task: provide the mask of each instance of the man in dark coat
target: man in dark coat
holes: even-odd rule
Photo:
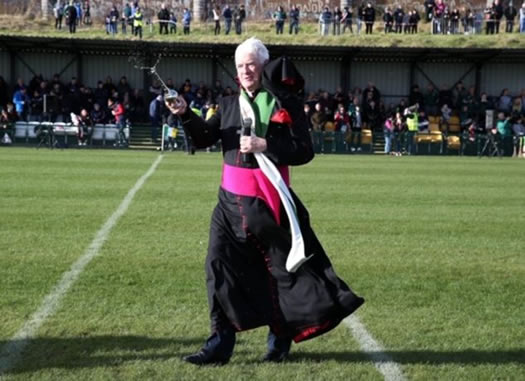
[[[506,31],[507,33],[511,33],[513,32],[513,28],[515,17],[516,19],[517,11],[515,7],[514,7],[512,3],[509,3],[507,7],[505,8],[504,13],[506,20]]]
[[[355,310],[365,301],[353,293],[343,281],[337,277],[328,258],[310,226],[308,212],[289,186],[288,166],[306,164],[314,155],[302,102],[297,95],[304,87],[304,81],[289,61],[282,59],[269,63],[264,69],[269,57],[268,50],[258,39],[250,38],[238,47],[235,54],[237,72],[241,87],[240,95],[221,98],[218,112],[206,122],[193,113],[182,98],[166,104],[171,113],[180,115],[185,131],[192,135],[194,145],[201,149],[222,141],[224,166],[218,203],[212,215],[206,270],[211,326],[211,335],[201,350],[183,359],[188,362],[198,365],[227,363],[232,355],[237,332],[269,325],[268,351],[263,361],[282,362],[288,355],[292,341],[299,342],[318,336],[332,329]]]
[[[373,25],[375,21],[375,10],[370,2],[368,2],[365,9],[364,10],[364,20],[366,28],[365,30],[367,35],[368,34],[372,34],[373,30]]]
[[[162,34],[163,29],[164,30],[164,34],[168,34],[168,24],[170,17],[170,13],[165,4],[163,4],[165,3],[161,4],[161,9],[158,13],[157,18],[158,16],[159,28],[159,34]]]
[[[76,33],[77,18],[78,18],[76,7],[74,5],[72,1],[71,1],[69,5],[65,7],[64,15],[65,13],[67,23],[69,27],[69,32],[72,33]]]

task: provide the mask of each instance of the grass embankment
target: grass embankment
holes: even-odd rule
[[[523,190],[525,186],[524,160],[462,157],[395,157],[319,155],[310,165],[293,169],[292,185],[311,213],[312,224],[339,274],[367,301],[358,314],[370,333],[378,339],[410,380],[450,380],[525,379],[523,292],[525,281]],[[150,379],[161,380],[319,380],[381,380],[381,376],[344,325],[321,337],[294,347],[289,363],[277,365],[260,364],[264,352],[266,328],[240,334],[232,363],[220,368],[196,368],[181,361],[180,357],[199,348],[208,332],[208,315],[203,267],[210,217],[220,179],[221,155],[198,153],[194,158],[178,153],[166,154],[158,169],[140,190],[126,214],[120,219],[100,252],[65,297],[57,313],[49,318],[27,348],[17,366],[6,376],[8,380]],[[148,169],[158,154],[147,152],[96,150],[47,150],[0,148],[0,348],[9,340],[69,267],[82,253],[137,179]]]
[[[406,34],[384,34],[382,23],[376,23],[377,27],[372,35],[359,34],[346,34],[338,36],[320,36],[318,32],[318,23],[304,22],[301,26],[301,32],[297,35],[288,35],[286,26],[284,35],[276,35],[273,22],[247,22],[244,35],[238,36],[233,31],[227,36],[223,34],[219,36],[213,36],[214,23],[193,23],[190,35],[186,36],[182,34],[182,27],[178,24],[177,35],[159,35],[157,30],[150,31],[149,25],[144,27],[144,41],[154,41],[196,43],[217,43],[236,44],[250,36],[256,36],[262,39],[265,43],[281,45],[318,45],[368,47],[472,48],[525,48],[525,34],[514,33],[508,34],[503,32],[497,35],[431,35],[429,31],[430,24],[421,23],[419,34],[414,35]],[[118,34],[114,37],[105,33],[104,25],[98,24],[79,27],[74,35],[69,34],[65,25],[61,31],[54,30],[54,21],[31,20],[18,16],[9,17],[0,15],[0,39],[2,34],[23,36],[98,39],[115,39],[134,40],[138,38],[130,36],[129,29],[127,35]],[[354,33],[357,25],[353,25]]]

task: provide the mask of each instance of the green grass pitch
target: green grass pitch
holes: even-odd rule
[[[318,155],[311,164],[292,169],[292,187],[310,210],[313,225],[337,271],[367,301],[357,314],[371,335],[380,342],[409,380],[525,380],[525,160],[507,158],[332,156]],[[378,380],[384,379],[344,324],[320,338],[293,346],[290,362],[276,365],[261,364],[267,330],[263,328],[239,334],[235,354],[228,366],[197,368],[181,361],[181,357],[199,348],[209,332],[204,266],[210,218],[220,180],[221,156],[216,153],[199,153],[193,157],[168,152],[112,231],[97,257],[90,263],[63,299],[57,312],[46,320],[11,371],[4,375],[6,380]],[[0,349],[5,345],[37,308],[66,270],[82,255],[98,231],[139,178],[149,169],[159,153],[104,150],[39,150],[27,148],[0,148]]]

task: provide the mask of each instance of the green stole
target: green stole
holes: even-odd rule
[[[253,101],[249,97],[245,90],[241,90],[241,96],[245,98],[251,106],[254,112],[255,118],[255,135],[258,137],[265,137],[267,132],[268,126],[275,107],[276,100],[269,92],[264,89],[261,89]]]

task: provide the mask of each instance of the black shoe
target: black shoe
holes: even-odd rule
[[[263,358],[263,362],[268,362],[279,363],[285,361],[288,357],[289,353],[287,352],[283,352],[275,350],[271,351],[269,351]]]
[[[202,349],[199,352],[183,357],[183,361],[188,362],[192,364],[201,366],[204,365],[214,365],[218,366],[227,364],[229,362],[229,358],[224,358],[206,350]]]

